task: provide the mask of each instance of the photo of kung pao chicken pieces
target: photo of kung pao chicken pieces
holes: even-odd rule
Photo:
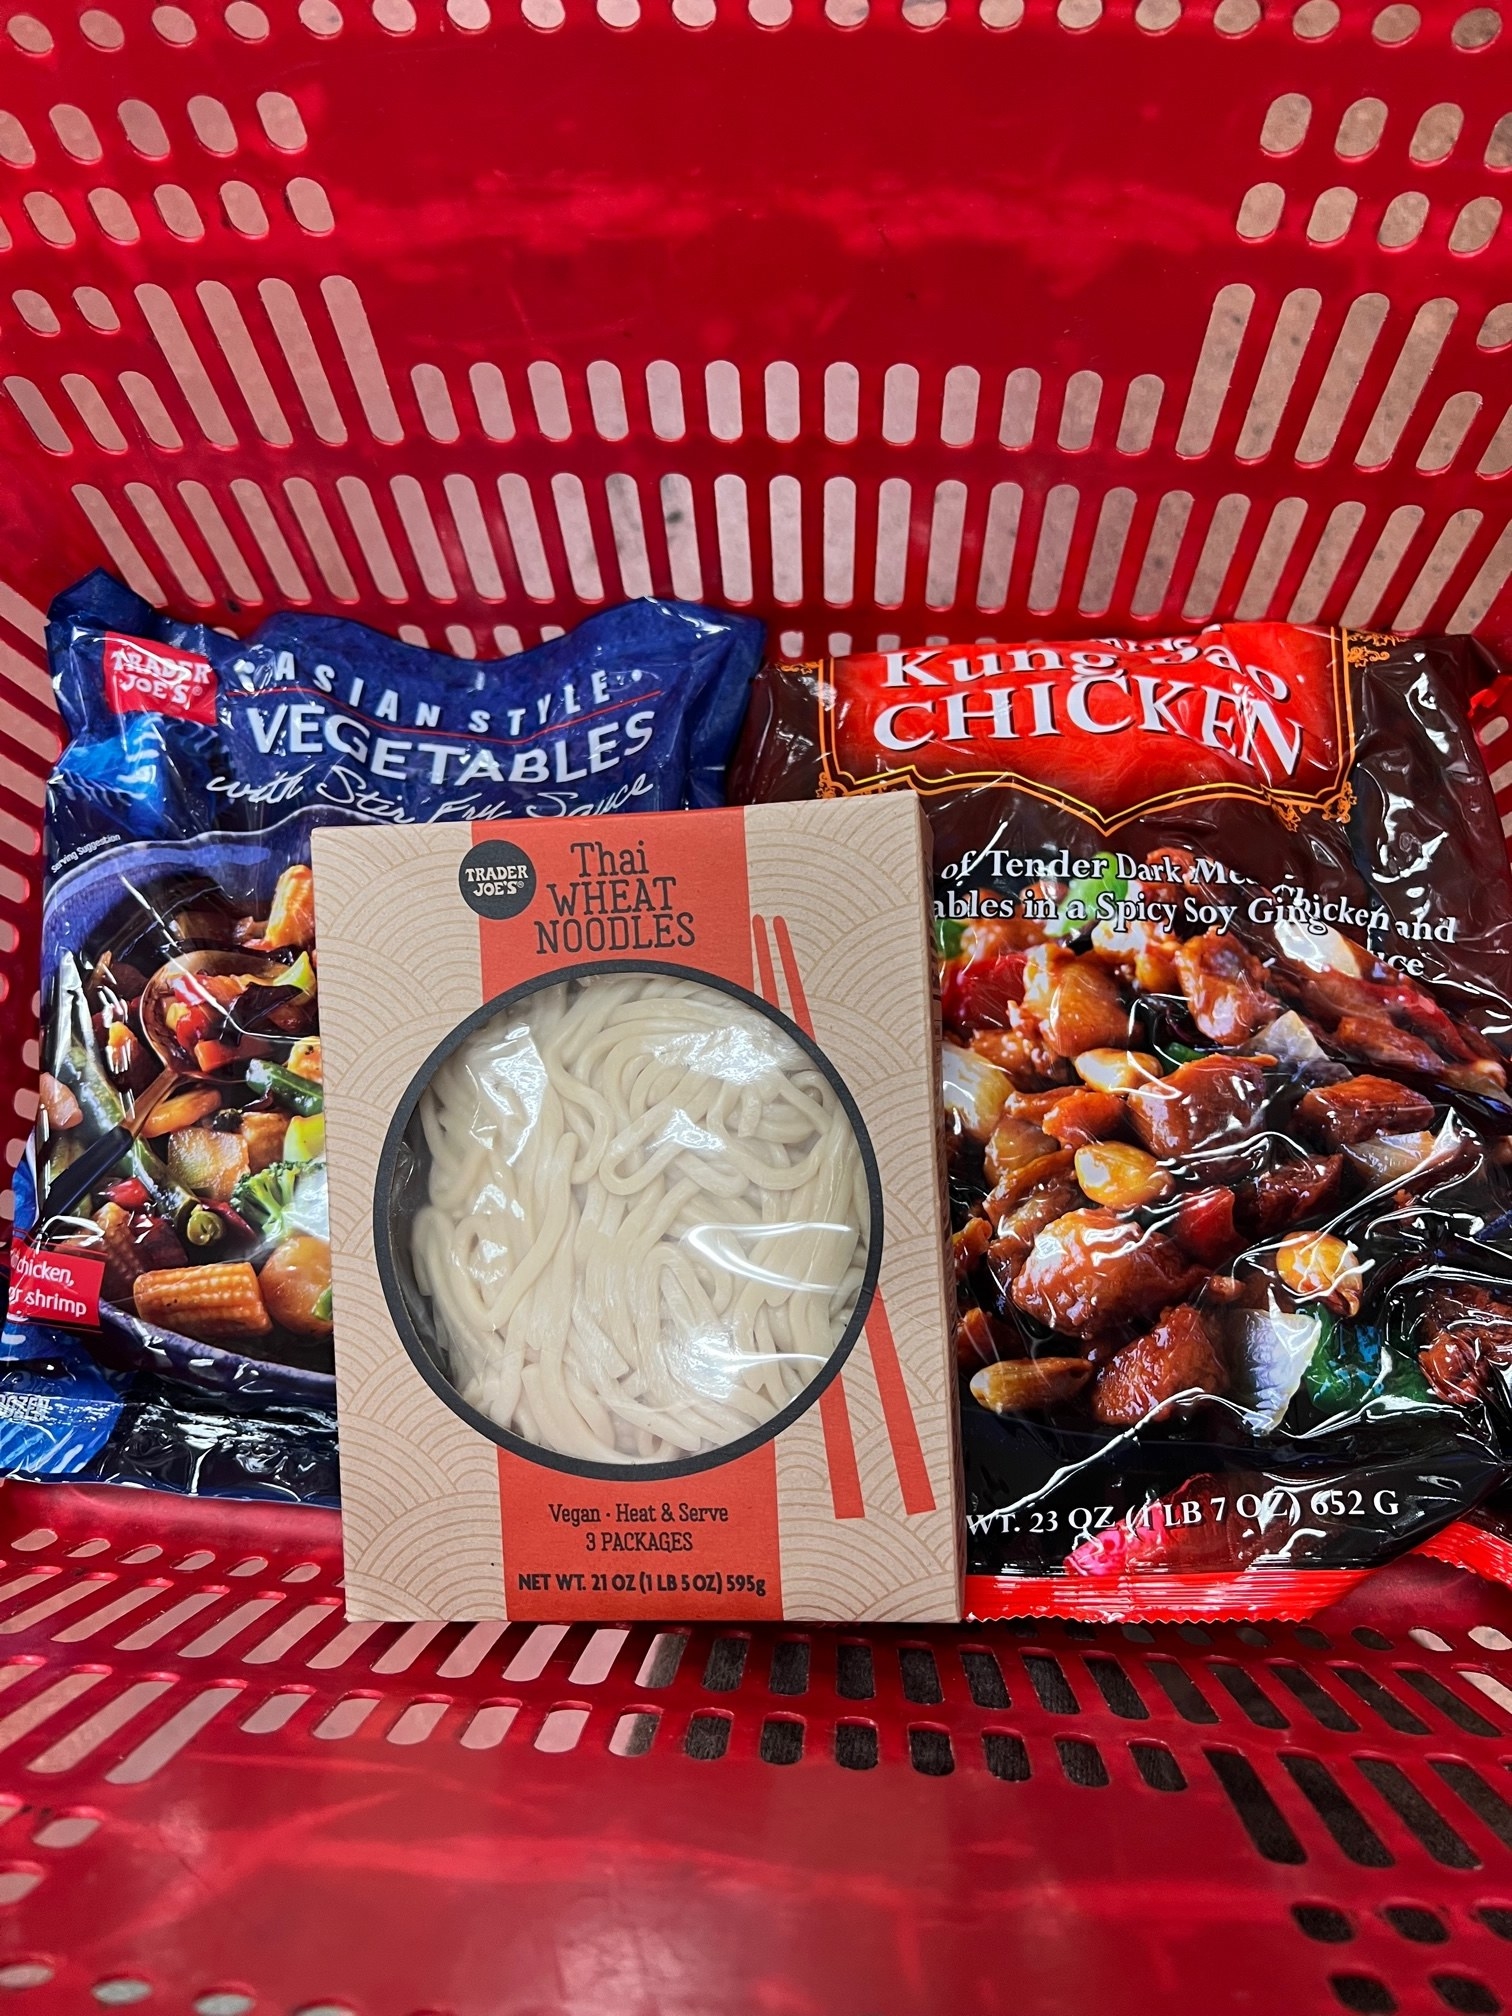
[[[102,1300],[166,1331],[267,1359],[328,1370],[332,1320],[324,1145],[324,1105],[311,870],[297,863],[280,874],[266,915],[248,915],[205,877],[176,877],[130,893],[124,916],[86,959],[65,955],[58,969],[50,1048],[40,1082],[38,1236],[46,1243],[90,1252],[105,1262]]]
[[[1300,1395],[1309,1423],[1382,1390],[1464,1406],[1485,1397],[1493,1374],[1512,1369],[1512,1277],[1502,1285],[1488,1248],[1491,1286],[1453,1280],[1418,1305],[1409,1349],[1383,1352],[1371,1281],[1392,1279],[1389,1255],[1416,1240],[1420,1256],[1451,1231],[1474,1236],[1507,1211],[1512,1117],[1504,1058],[1407,976],[1325,925],[1251,941],[1212,927],[1182,939],[1134,914],[1175,893],[1168,878],[1182,866],[1168,850],[1143,878],[1117,879],[1109,856],[1097,886],[1033,884],[1019,916],[938,926],[959,1323],[957,1352],[974,1401],[998,1415],[1047,1414],[1112,1430],[1212,1418],[1216,1400],[1255,1434],[1276,1430]]]

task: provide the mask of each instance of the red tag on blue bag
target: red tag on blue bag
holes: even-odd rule
[[[216,677],[210,662],[201,656],[109,632],[104,639],[103,661],[107,701],[115,713],[156,712],[214,727],[216,720]]]
[[[105,1270],[104,1261],[84,1253],[31,1246],[18,1238],[13,1240],[10,1249],[10,1281],[7,1314],[13,1320],[26,1320],[78,1327],[98,1328],[100,1296]]]

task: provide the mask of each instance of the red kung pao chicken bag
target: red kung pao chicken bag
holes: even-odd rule
[[[1213,626],[1190,638],[938,647],[771,668],[760,676],[731,794],[758,800],[912,787],[927,801],[935,839],[935,903],[959,1317],[970,1612],[1305,1614],[1338,1594],[1344,1579],[1444,1527],[1502,1479],[1512,1415],[1512,887],[1505,842],[1470,723],[1471,693],[1496,669],[1479,645],[1259,623]]]

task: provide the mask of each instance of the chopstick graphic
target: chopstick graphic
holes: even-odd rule
[[[860,1519],[866,1516],[857,1456],[844,1387],[844,1372],[832,1379],[821,1394],[818,1402],[834,1515],[837,1520]]]
[[[866,1333],[906,1515],[910,1516],[935,1511],[936,1502],[889,1320],[880,1291],[875,1296],[867,1318]]]
[[[752,924],[754,946],[760,993],[770,1005],[780,1009],[781,1004],[778,996],[772,955],[764,918],[753,913]]]
[[[793,1019],[812,1040],[815,1034],[811,1016],[788,926],[784,918],[778,916],[773,918],[773,930],[792,1006]]]
[[[888,1315],[879,1287],[872,1300],[865,1331],[906,1516],[935,1511],[936,1501]],[[815,1032],[789,928],[784,917],[775,916],[770,923],[795,1022],[812,1038]],[[774,979],[764,920],[753,917],[758,963],[765,989]],[[835,1391],[841,1382],[837,1379],[828,1391]]]
[[[819,1397],[818,1405],[834,1514],[837,1520],[864,1518],[865,1510],[854,1439],[841,1373],[831,1380]],[[756,963],[761,994],[774,1007],[780,1007],[770,943],[764,918],[753,914],[752,925]],[[796,966],[789,967],[786,956],[784,960],[794,1020],[811,1034],[806,1000],[796,976]]]
[[[906,1515],[912,1516],[937,1509],[913,1411],[880,1287],[874,1296],[866,1324],[866,1333]],[[773,918],[773,930],[796,1021],[811,1037],[815,1034],[789,929],[784,917]]]

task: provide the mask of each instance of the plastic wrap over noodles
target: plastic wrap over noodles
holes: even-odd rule
[[[1415,641],[1255,623],[1214,627],[1188,638],[908,651],[763,672],[732,778],[741,799],[911,787],[925,796],[934,836],[968,1530],[968,1607],[1014,1609],[1028,1580],[1052,1577],[1044,1603],[1085,1607],[1091,1581],[1133,1609],[1145,1574],[1364,1567],[1430,1534],[1485,1495],[1503,1474],[1512,1347],[1512,890],[1503,835],[1470,724],[1471,696],[1495,668],[1469,639]]]
[[[437,1070],[422,1096],[408,1143],[412,1161],[395,1208],[407,1238],[419,1302],[459,1397],[500,1430],[569,1458],[607,1464],[676,1462],[742,1441],[798,1400],[841,1343],[859,1298],[870,1239],[870,1208],[862,1155],[836,1087],[820,1064],[756,1006],[675,973],[590,976],[537,991],[484,1023]]]
[[[331,1501],[336,1477],[319,983],[309,832],[321,822],[483,821],[715,803],[756,660],[760,626],[678,603],[634,602],[513,659],[470,662],[417,649],[341,619],[282,614],[245,641],[165,619],[109,577],[95,574],[56,602],[48,642],[66,740],[47,798],[40,1105],[33,1146],[18,1173],[12,1311],[0,1351],[0,1471],[134,1481],[190,1491]],[[395,946],[395,985],[404,986],[408,948]]]

